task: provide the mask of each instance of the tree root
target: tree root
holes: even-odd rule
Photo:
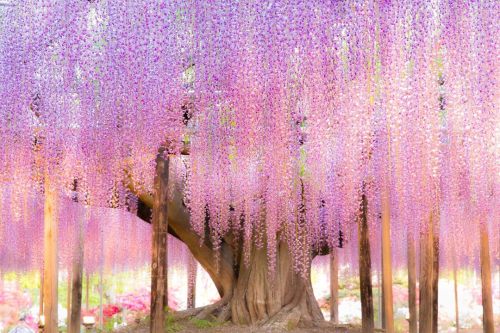
[[[230,320],[231,316],[230,305],[230,301],[231,297],[227,296],[216,302],[212,304],[206,306],[174,312],[173,317],[174,320],[180,320],[194,317],[194,318],[202,320],[213,319],[215,318],[217,322],[224,322]]]
[[[211,317],[209,316],[214,316],[215,313],[217,313],[221,312],[221,309],[226,306],[229,302],[231,298],[230,294],[226,295],[222,298],[222,299],[217,302],[207,306],[200,312],[195,316],[198,319],[207,319]]]
[[[315,318],[304,317],[300,302],[296,300],[286,306],[277,313],[271,317],[256,323],[255,326],[271,330],[292,330],[298,327],[305,328],[352,328],[352,325],[338,325]],[[232,297],[226,297],[214,303],[207,306],[175,312],[173,316],[175,320],[181,320],[191,318],[195,318],[201,320],[211,320],[220,323],[226,322],[230,320],[232,315],[231,308],[231,301]]]
[[[288,307],[281,310],[276,314],[270,318],[264,321],[258,323],[258,326],[268,329],[287,330],[292,330],[299,327],[304,328],[323,328],[330,327],[331,324],[323,320],[318,320],[310,318],[304,318],[303,314],[300,307]]]
[[[216,320],[217,322],[222,323],[227,321],[231,319],[231,307],[230,303],[228,303],[221,308]]]
[[[189,318],[193,317],[197,315],[204,310],[207,306],[203,306],[205,307],[201,307],[183,310],[181,311],[177,311],[172,314],[173,319],[176,320],[180,320]]]

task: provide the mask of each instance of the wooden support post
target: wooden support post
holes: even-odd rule
[[[457,274],[457,270],[456,251],[454,250],[452,256],[453,256],[452,260],[453,270],[454,290],[455,310],[456,331],[458,333],[460,329],[459,319],[459,315],[458,294],[458,287]],[[453,249],[456,249],[455,248],[455,243],[454,241],[454,245]]]
[[[105,327],[104,326],[103,300],[104,284],[103,277],[104,271],[103,273],[104,267],[104,233],[102,228],[102,224],[101,224],[99,229],[100,235],[100,251],[99,284],[99,326],[101,330]]]
[[[164,271],[163,275],[164,277],[164,283],[163,281],[164,287],[163,302],[164,312],[169,310],[168,309],[168,276],[168,221],[167,208],[165,208],[165,227],[164,225],[166,235],[164,245],[165,243],[164,254],[165,252]],[[165,195],[165,206],[167,205],[167,201],[166,192]],[[165,183],[165,185],[165,190],[167,187]]]
[[[494,331],[493,309],[492,300],[492,292],[491,269],[491,264],[489,248],[489,239],[486,221],[480,221],[480,254],[481,272],[482,294],[483,316],[483,332],[488,333],[493,333]]]
[[[68,273],[67,280],[67,305],[66,303],[67,309],[66,324],[68,328],[70,325],[70,319],[71,299],[71,287],[72,273],[70,268],[68,266],[67,271],[67,275]]]
[[[367,199],[364,193],[362,194],[361,209],[361,213],[358,224],[359,250],[359,264],[360,286],[361,299],[362,317],[362,333],[370,333],[374,332],[374,317],[373,300],[371,274],[371,258],[369,236],[367,216]]]
[[[433,300],[432,298],[433,306],[432,313],[433,317],[433,321],[432,332],[434,333],[438,333],[438,297],[439,291],[438,293],[439,277],[439,224],[436,218],[433,228],[434,232],[433,237],[433,280],[432,284],[433,284],[432,288]]]
[[[386,189],[382,195],[382,270],[382,282],[383,304],[383,320],[385,331],[388,333],[394,333],[393,297],[392,284],[392,260],[391,251],[390,228],[390,209],[389,196]]]
[[[187,307],[188,309],[193,308],[195,308],[196,298],[196,290],[197,268],[197,262],[193,255],[189,252],[188,264],[188,268],[187,272],[188,278],[188,284],[187,303]]]
[[[338,284],[338,252],[336,248],[333,248],[330,257],[330,296],[331,294],[330,301],[330,321],[335,324],[339,324],[339,314],[338,309],[339,305],[338,292],[339,285]]]
[[[45,319],[45,324],[44,333],[58,333],[58,296],[57,292],[58,282],[58,257],[57,250],[58,228],[56,209],[56,193],[51,187],[49,182],[46,178],[45,185],[44,222],[44,268],[43,291],[44,295],[43,300],[43,312]]]
[[[415,243],[413,235],[408,231],[407,251],[408,271],[408,290],[409,312],[409,333],[417,333],[417,315],[416,292],[416,258]]]
[[[379,315],[380,326],[383,330],[385,327],[385,321],[384,300],[384,295],[383,280],[384,282],[383,273],[383,256],[381,256],[380,269],[380,270],[377,277],[381,279],[378,279],[379,287],[378,289],[379,293],[378,297]]]
[[[432,333],[433,325],[433,265],[434,267],[433,258],[434,258],[433,253],[434,248],[433,237],[433,213],[431,213],[427,229],[421,232],[420,239],[420,264],[419,285],[420,289],[419,306],[419,333]]]
[[[81,323],[82,291],[83,265],[84,252],[83,254],[84,242],[83,228],[84,226],[84,220],[83,216],[80,216],[78,221],[76,242],[73,254],[71,289],[71,306],[70,319],[68,327],[68,333],[80,333]]]
[[[39,318],[42,314],[43,316],[43,308],[44,296],[43,298],[44,292],[44,269],[42,266],[42,269],[40,271],[40,281],[39,300]]]
[[[378,284],[377,293],[377,300],[378,312],[377,321],[380,327],[382,327],[386,324],[384,324],[383,313],[383,302],[382,281],[382,257],[381,259],[380,266],[377,270],[377,280]]]
[[[103,273],[102,269],[100,269],[99,276],[99,322],[99,326],[101,330],[104,328],[104,322],[103,303]]]
[[[156,173],[154,181],[153,225],[152,248],[151,289],[151,316],[150,333],[163,333],[165,330],[164,324],[165,310],[168,304],[167,273],[167,244],[168,222],[168,181],[169,159],[163,157],[164,150],[160,149],[156,159]]]
[[[85,308],[87,312],[89,309],[89,293],[90,283],[90,279],[88,271],[86,273],[86,308]]]

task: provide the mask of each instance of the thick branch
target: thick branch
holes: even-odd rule
[[[182,203],[183,184],[176,181],[175,176],[169,179],[174,182],[173,198],[169,198],[168,207],[168,217],[169,233],[173,235],[186,244],[193,255],[211,277],[221,296],[232,293],[235,276],[233,268],[233,255],[232,250],[229,245],[223,242],[219,250],[219,262],[214,260],[217,256],[215,250],[209,246],[191,229],[189,213],[187,209]],[[135,185],[131,176],[127,174],[128,178],[126,184],[129,190],[141,200],[147,206],[152,207],[153,199],[151,194],[138,190]],[[177,160],[173,158],[171,160],[174,164]]]

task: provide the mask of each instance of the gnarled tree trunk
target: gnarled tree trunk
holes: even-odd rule
[[[187,316],[195,316],[200,319],[204,319],[212,317],[220,321],[232,320],[235,324],[250,325],[260,325],[270,328],[292,329],[298,326],[302,327],[319,326],[324,324],[324,318],[314,295],[309,273],[304,277],[294,270],[291,256],[286,244],[282,242],[278,246],[276,257],[276,272],[269,272],[266,250],[253,247],[246,265],[242,257],[233,259],[232,276],[226,261],[230,256],[230,248],[226,247],[221,250],[221,258],[218,264],[222,275],[212,274],[212,272],[217,272],[217,260],[205,260],[206,256],[200,256],[200,252],[194,251],[197,259],[201,258],[200,263],[210,274],[221,295],[221,301],[203,308],[189,309],[180,314]],[[186,243],[191,247],[193,243]]]
[[[291,256],[286,244],[282,242],[277,245],[276,258],[276,270],[274,274],[269,274],[266,250],[253,247],[246,266],[242,254],[240,242],[234,241],[231,235],[224,238],[217,254],[210,243],[210,237],[206,237],[203,241],[190,227],[188,210],[182,201],[183,185],[171,175],[170,180],[174,188],[168,199],[168,232],[186,244],[192,254],[210,276],[221,296],[221,300],[211,305],[202,308],[188,309],[177,314],[178,318],[193,316],[201,319],[213,317],[220,321],[232,320],[236,324],[255,324],[273,327],[292,328],[296,326],[315,326],[324,324],[324,319],[313,293],[309,272],[303,277],[294,270]],[[142,205],[153,207],[153,199],[150,194],[136,192],[132,183],[128,186],[138,197]]]
[[[263,323],[267,326],[278,326],[285,325],[285,328],[291,328],[298,325],[305,326],[316,325],[324,320],[323,316],[313,293],[309,272],[304,278],[294,271],[289,250],[285,243],[279,243],[277,254],[277,264],[275,274],[269,274],[266,253],[264,249],[253,248],[248,267],[243,263],[241,263],[231,302],[232,321],[239,324],[248,324]]]

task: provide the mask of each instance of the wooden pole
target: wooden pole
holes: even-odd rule
[[[151,291],[151,316],[150,333],[163,333],[165,330],[164,324],[165,310],[168,304],[167,281],[167,244],[168,222],[168,181],[169,159],[163,157],[164,149],[161,148],[156,159],[156,175],[154,181],[153,225],[152,248]]]
[[[382,265],[383,267],[382,260],[383,262],[382,257],[381,259],[380,266],[377,270],[377,279],[378,285],[377,292],[377,296],[378,312],[377,321],[380,327],[384,327],[384,323],[383,306],[383,302],[382,281]]]
[[[99,274],[99,326],[101,330],[104,328],[103,306],[103,274],[102,269],[101,267]]]
[[[44,291],[44,269],[43,267],[40,271],[40,282],[39,301],[39,318],[43,314]]]
[[[386,189],[382,195],[382,270],[382,282],[383,304],[383,320],[385,331],[388,333],[394,333],[393,297],[392,284],[392,262],[391,251],[390,228],[390,209],[389,196]]]
[[[436,218],[433,228],[434,232],[433,237],[433,278],[432,285],[433,283],[432,289],[433,299],[432,297],[433,306],[432,313],[433,317],[433,321],[432,332],[434,333],[438,333],[438,297],[439,291],[438,293],[439,273],[439,230],[438,221]]]
[[[166,235],[164,245],[165,243],[164,251],[165,255],[163,256],[165,257],[164,262],[164,274],[163,272],[164,280],[164,288],[163,301],[164,311],[169,311],[168,302],[168,248],[168,219],[167,208],[165,208],[165,214],[164,214],[166,222],[165,223],[166,225],[164,226]],[[167,206],[167,198],[165,193],[165,206]],[[165,185],[165,190],[167,187],[167,182]]]
[[[491,269],[491,264],[489,248],[489,237],[487,227],[485,221],[480,221],[480,253],[481,271],[482,293],[483,317],[483,332],[488,333],[493,333],[494,331],[493,311],[492,300],[492,292]]]
[[[50,183],[46,177],[45,184],[44,222],[44,282],[43,287],[44,291],[43,304],[43,312],[45,319],[45,324],[44,333],[58,333],[58,296],[57,292],[58,282],[58,259],[57,248],[58,228],[56,212],[56,192],[51,188]]]
[[[68,266],[67,272],[68,276],[67,277],[67,311],[66,324],[69,329],[70,323],[70,318],[71,298],[71,289],[72,273],[70,268]]]
[[[452,260],[453,264],[453,271],[454,289],[455,309],[456,330],[457,333],[458,333],[460,329],[459,318],[459,312],[458,297],[458,293],[457,272],[456,252],[454,249],[452,256],[453,256]],[[452,248],[455,249],[455,246]]]
[[[196,290],[197,268],[197,263],[193,255],[190,252],[188,262],[188,272],[187,270],[188,278],[188,285],[187,304],[187,308],[195,308],[196,300]]]
[[[374,317],[373,300],[371,276],[371,258],[368,227],[367,216],[367,199],[364,193],[362,194],[361,209],[361,215],[358,222],[359,252],[359,264],[360,286],[361,299],[362,317],[362,333],[370,333],[374,332]]]
[[[409,230],[408,235],[407,249],[408,271],[408,285],[409,317],[409,333],[417,333],[417,315],[416,292],[416,260],[415,241],[413,236]]]
[[[419,280],[420,284],[419,311],[419,333],[432,333],[433,325],[433,265],[434,267],[433,258],[434,243],[433,240],[433,213],[431,213],[427,229],[420,233],[420,272]]]
[[[88,270],[86,273],[86,311],[90,310],[89,309],[89,290],[90,280]]]
[[[101,331],[104,327],[103,300],[103,292],[104,286],[103,279],[104,257],[104,235],[102,227],[102,223],[99,231],[100,233],[100,257],[99,278],[99,326],[101,329]]]
[[[84,249],[84,237],[83,233],[84,219],[81,215],[78,221],[78,227],[76,243],[74,249],[72,267],[71,296],[71,308],[70,319],[68,329],[68,333],[80,333],[81,323],[82,292],[83,267]],[[82,212],[82,215],[86,214]]]
[[[338,306],[339,308],[338,291],[339,286],[338,283],[338,252],[334,246],[330,255],[330,296],[331,294],[330,301],[330,321],[335,324],[339,324],[339,317]]]

